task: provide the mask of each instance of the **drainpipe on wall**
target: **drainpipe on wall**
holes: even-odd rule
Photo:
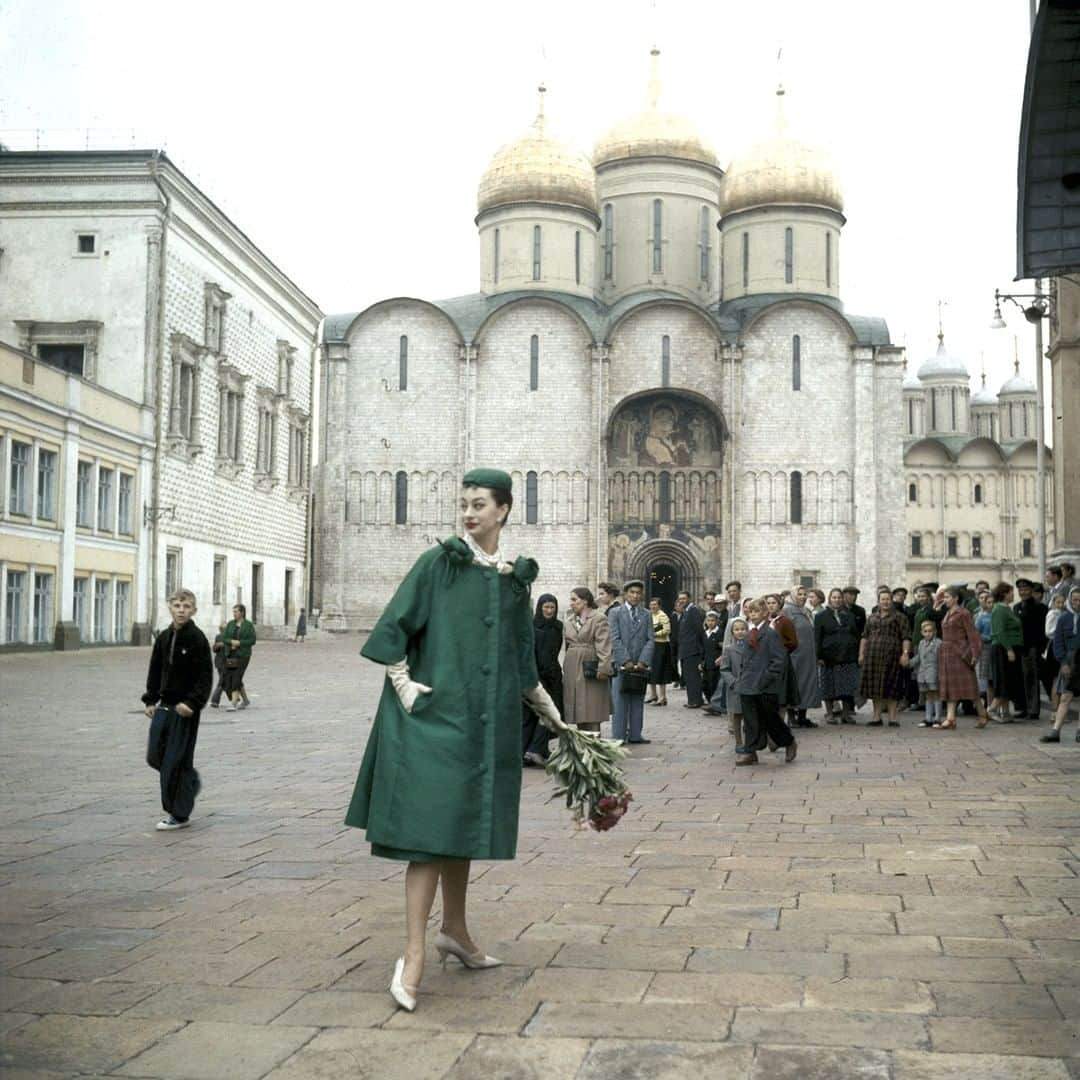
[[[158,573],[160,538],[159,517],[161,482],[161,458],[163,435],[162,422],[164,359],[166,258],[168,232],[171,220],[171,199],[160,179],[159,166],[161,151],[157,150],[149,164],[150,175],[163,201],[162,236],[159,248],[157,327],[154,402],[154,426],[155,444],[154,448],[151,517],[150,605],[149,618],[151,633],[154,629],[159,604],[158,589]]]

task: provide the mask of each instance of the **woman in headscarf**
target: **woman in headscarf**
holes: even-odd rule
[[[540,684],[547,691],[559,712],[563,713],[563,675],[559,660],[563,639],[563,624],[558,618],[558,602],[553,594],[543,594],[538,600],[533,619],[534,651]],[[541,723],[535,711],[526,704],[522,710],[523,762],[525,766],[544,766],[548,755],[548,743],[552,733]]]
[[[789,701],[789,725],[810,728],[818,725],[806,716],[809,709],[821,707],[821,702],[813,618],[806,607],[807,589],[801,586],[789,593],[788,600],[781,612],[790,619],[795,629],[797,638],[797,648],[790,656],[796,683],[796,697]]]
[[[536,561],[522,556],[509,562],[501,550],[500,535],[513,503],[509,473],[480,467],[464,475],[460,504],[464,536],[441,541],[422,554],[396,591],[362,649],[362,656],[386,666],[387,677],[346,818],[346,825],[366,829],[373,855],[409,864],[404,877],[407,939],[394,968],[389,992],[400,1007],[413,1012],[424,968],[426,931],[436,892],[441,886],[442,923],[434,943],[440,957],[455,956],[469,969],[487,969],[502,964],[479,948],[469,934],[465,907],[472,860],[509,860],[515,858],[522,777],[520,719],[521,699],[528,701],[554,731],[565,727],[552,699],[537,678],[530,611],[530,587],[538,572]]]

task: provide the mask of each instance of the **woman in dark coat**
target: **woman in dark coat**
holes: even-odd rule
[[[789,722],[800,727],[817,727],[816,723],[808,719],[807,710],[820,708],[822,702],[819,683],[813,618],[805,606],[808,591],[802,586],[790,592],[787,602],[783,605],[782,613],[790,619],[795,630],[798,646],[790,655],[797,689],[797,698],[789,703]],[[795,709],[795,717],[791,716],[791,709]]]
[[[536,669],[529,588],[539,569],[533,560],[521,557],[509,563],[500,550],[500,533],[512,506],[511,477],[498,469],[472,469],[463,479],[461,510],[465,538],[451,537],[422,554],[396,592],[361,651],[363,656],[387,667],[387,677],[346,818],[347,825],[366,829],[373,855],[405,862],[406,948],[395,966],[389,991],[400,1007],[413,1012],[424,966],[426,929],[436,891],[441,883],[442,925],[434,943],[442,959],[454,954],[468,968],[490,968],[502,963],[478,949],[467,930],[466,901],[471,861],[515,858],[521,782],[520,702],[527,699],[552,729],[565,727],[547,691],[540,685]]]
[[[558,602],[552,594],[543,594],[537,602],[533,622],[535,660],[540,683],[551,697],[561,715],[563,711],[563,675],[559,660],[563,639],[563,624],[558,618]],[[529,705],[523,705],[522,719],[523,763],[527,766],[543,766],[548,755],[548,742],[552,734],[540,721],[534,710]]]
[[[571,612],[564,625],[565,650],[564,657],[564,719],[569,724],[575,724],[579,730],[599,732],[602,723],[609,718],[611,702],[612,649],[608,619],[605,613],[598,611],[591,591],[585,587],[577,587],[572,591],[570,601]],[[595,666],[595,677],[590,677]]]
[[[825,700],[830,724],[854,724],[854,698],[859,686],[859,668],[858,663],[859,641],[854,615],[844,604],[843,593],[837,588],[829,592],[828,605],[817,613],[814,622],[814,632],[821,696]],[[833,714],[833,705],[838,699],[841,703],[841,714],[838,720]]]
[[[907,618],[895,609],[891,590],[882,587],[878,594],[878,610],[868,616],[859,651],[859,662],[861,669],[860,693],[863,697],[872,701],[873,717],[867,726],[882,726],[882,704],[887,708],[889,726],[900,726],[897,719],[898,703],[905,693],[907,669],[911,646],[911,636]]]
[[[961,701],[974,701],[979,714],[978,728],[985,727],[988,719],[984,705],[978,691],[976,668],[984,645],[970,613],[962,602],[962,592],[957,586],[948,586],[944,592],[945,615],[940,625],[942,644],[939,656],[939,699],[946,702],[946,716],[944,721],[936,727],[942,730],[955,730],[957,704]]]
[[[1010,702],[1024,701],[1023,677],[1020,656],[1023,644],[1023,628],[1020,618],[1011,607],[1013,587],[1003,581],[993,588],[994,605],[991,610],[991,644],[990,685],[993,698],[989,711],[999,722],[1013,722]]]

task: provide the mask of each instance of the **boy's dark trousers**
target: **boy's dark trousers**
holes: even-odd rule
[[[211,697],[210,702],[213,706],[218,706],[223,692],[224,669],[224,657],[222,652],[216,652],[214,655],[214,665],[217,676],[217,680],[216,685]]]
[[[188,821],[201,786],[200,778],[192,763],[198,734],[199,714],[181,718],[174,708],[158,705],[152,718],[147,754],[147,763],[159,772],[162,808],[179,822]]]
[[[777,694],[750,694],[742,693],[740,697],[742,706],[744,745],[746,752],[764,748],[770,736],[777,746],[786,747],[794,741],[794,737],[780,716]]]
[[[702,675],[703,698],[707,706],[710,703],[717,689],[719,682],[719,670],[712,662],[711,658],[707,654]]]

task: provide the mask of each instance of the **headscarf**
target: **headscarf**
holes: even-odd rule
[[[558,668],[558,659],[563,637],[563,627],[557,616],[557,598],[550,594],[539,596],[534,617],[534,646],[538,669],[542,674]],[[543,615],[542,608],[545,603],[556,603],[556,616],[549,619]]]
[[[534,627],[537,629],[542,629],[558,620],[558,602],[556,597],[551,594],[543,594],[539,598],[536,604],[534,616]],[[556,613],[550,620],[545,617],[542,610],[545,603],[554,603],[556,606]]]

